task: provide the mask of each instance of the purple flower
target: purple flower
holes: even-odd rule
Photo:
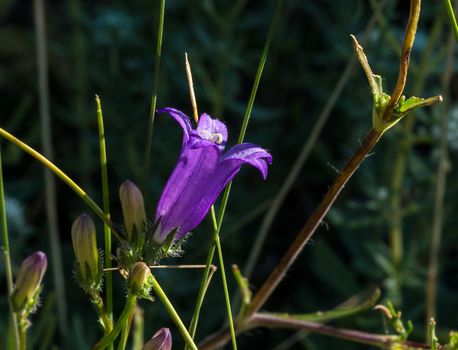
[[[171,350],[172,348],[172,337],[169,328],[161,328],[160,330],[156,332],[152,338],[145,344],[142,350]]]
[[[267,175],[268,164],[272,163],[272,157],[267,151],[253,144],[248,143],[238,144],[224,152],[227,139],[227,127],[217,119],[213,119],[205,113],[201,115],[197,128],[193,129],[188,116],[174,108],[165,108],[157,111],[159,113],[166,112],[176,120],[183,129],[183,141],[181,153],[177,164],[163,191],[156,210],[155,221],[159,224],[154,234],[154,240],[158,243],[164,242],[168,235],[176,230],[174,240],[180,239],[197,226],[203,219],[223,189],[239,171],[243,164],[249,164],[257,168],[265,179]]]

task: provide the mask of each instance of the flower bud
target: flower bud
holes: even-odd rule
[[[136,262],[133,266],[129,275],[128,284],[128,289],[130,293],[139,297],[144,298],[150,299],[149,293],[152,287],[152,275],[149,267],[143,262]]]
[[[124,223],[129,243],[133,243],[137,247],[142,248],[144,241],[144,227],[146,220],[146,216],[143,195],[136,185],[130,181],[126,181],[121,184],[119,191],[119,195],[123,213]]]
[[[32,309],[36,301],[36,295],[39,290],[41,282],[47,267],[47,260],[46,255],[40,251],[29,256],[23,261],[16,279],[15,287],[11,296],[11,300],[15,311],[20,311],[27,305]]]
[[[93,282],[98,279],[99,274],[99,255],[97,247],[96,235],[96,231],[94,223],[90,217],[86,214],[82,214],[73,223],[71,231],[73,247],[80,275],[84,280]]]
[[[146,343],[142,349],[143,350],[171,350],[172,348],[172,337],[169,328],[161,328],[160,330],[156,332],[152,338]]]

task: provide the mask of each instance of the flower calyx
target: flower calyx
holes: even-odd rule
[[[382,134],[396,124],[409,113],[415,109],[432,105],[438,102],[442,102],[443,98],[440,95],[427,98],[422,98],[413,96],[407,99],[404,95],[400,96],[396,101],[391,101],[392,97],[383,91],[382,77],[373,73],[363,49],[363,48],[358,42],[355,36],[351,35],[353,42],[354,48],[357,58],[361,65],[368,80],[373,98],[372,127],[381,134]]]

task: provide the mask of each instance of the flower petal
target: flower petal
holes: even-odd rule
[[[202,139],[217,143],[222,152],[223,151],[227,141],[228,134],[226,125],[222,122],[216,119],[212,119],[207,113],[203,113],[200,117],[196,132]]]
[[[157,113],[167,113],[175,119],[183,129],[183,148],[188,141],[189,141],[190,135],[192,131],[192,128],[189,117],[182,112],[176,109],[169,107],[165,108],[159,109],[156,110]]]
[[[155,234],[155,240],[160,244],[172,230],[178,227],[176,239],[181,238],[201,222],[217,195],[207,194],[214,191],[213,174],[216,169],[220,155],[220,151],[215,143],[209,143],[208,147],[203,147],[195,149],[188,147],[184,147],[177,164],[164,189],[156,210],[155,221],[160,220],[158,235]]]
[[[268,170],[268,164],[272,164],[272,156],[264,149],[254,144],[248,143],[244,143],[242,144],[238,144],[234,146],[225,153],[221,158],[219,167],[227,172],[238,171],[242,165],[246,163],[251,165],[257,168],[261,173],[264,179],[266,179]]]

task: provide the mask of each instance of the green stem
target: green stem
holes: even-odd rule
[[[214,239],[212,239],[211,246],[208,253],[205,267],[199,290],[197,299],[192,319],[189,328],[189,332],[192,338],[194,339],[196,331],[199,318],[200,312],[203,302],[208,286],[208,281],[210,273],[210,269],[213,259],[216,247],[214,243]],[[189,347],[186,345],[185,350]]]
[[[154,72],[153,90],[151,100],[149,120],[149,124],[148,128],[146,145],[145,150],[144,168],[143,189],[143,193],[146,198],[147,196],[147,186],[150,163],[151,150],[152,146],[152,139],[154,124],[157,98],[159,82],[159,73],[161,57],[162,42],[163,36],[164,17],[165,9],[165,0],[161,0],[159,6],[159,16],[157,32],[158,32],[157,41]]]
[[[263,50],[259,64],[257,70],[254,82],[249,99],[248,105],[246,110],[238,140],[238,143],[242,143],[244,139],[247,128],[251,115],[252,110],[260,81],[267,58],[269,51],[271,42],[276,28],[279,21],[282,7],[284,0],[278,0],[276,6],[272,20],[270,26],[268,34]]]
[[[100,98],[96,95],[97,115],[100,153],[101,175],[103,198],[103,206],[104,216],[110,219],[109,193],[108,186],[107,163],[106,148],[103,116]],[[112,294],[113,290],[112,279],[112,271],[106,271],[106,296],[105,294],[106,301],[106,311],[110,319],[113,319],[113,303]],[[111,231],[109,226],[104,221],[105,268],[109,269],[112,267],[111,254]]]
[[[121,243],[124,240],[121,234],[117,232],[110,218],[106,217],[102,210],[88,194],[67,175],[53,163],[41,154],[2,128],[0,128],[0,136],[6,139],[17,146],[30,155],[51,171],[70,187],[88,206],[99,218],[111,228],[112,232]]]
[[[94,293],[96,294],[91,295],[91,300],[96,309],[97,313],[99,317],[99,321],[101,324],[104,330],[105,334],[106,334],[110,333],[113,327],[111,318],[109,316],[104,306],[103,300],[98,293]]]
[[[10,297],[13,291],[13,277],[11,265],[10,255],[9,238],[8,231],[6,210],[4,188],[3,177],[2,162],[1,147],[0,149],[0,213],[2,236],[2,241],[5,264],[6,276],[7,292],[10,315],[16,349],[19,349],[20,339],[19,332],[18,328],[17,317],[15,313],[11,302]]]
[[[215,240],[214,244],[216,245],[220,267],[224,294],[227,312],[228,321],[231,334],[232,345],[234,350],[237,350],[237,347],[235,329],[232,315],[232,311],[231,304],[228,289],[226,276],[225,272],[225,268],[219,234],[222,222],[222,219],[217,226],[216,223],[216,219],[214,207],[212,205],[211,211],[211,215],[213,223],[215,230],[214,240]]]
[[[144,343],[143,339],[144,329],[144,314],[143,310],[139,307],[137,306],[134,312],[134,316],[133,323],[134,321],[133,341],[132,350],[141,350],[143,347]]]
[[[236,339],[235,329],[233,320],[231,304],[228,289],[225,271],[224,261],[223,259],[222,250],[220,242],[219,235],[216,235],[216,244],[218,255],[220,265],[222,282],[223,282],[223,287],[228,319],[231,334],[233,350],[237,350],[237,346]]]
[[[19,327],[20,346],[20,350],[26,350],[27,348],[27,327],[24,325],[23,325]]]
[[[454,10],[451,3],[451,0],[444,0],[444,4],[446,8],[450,21],[452,25],[452,29],[454,33],[456,41],[458,42],[458,26],[454,12]]]
[[[131,313],[128,318],[128,320],[125,324],[124,328],[122,329],[121,338],[118,345],[118,350],[125,350],[127,343],[128,338],[130,331],[133,314],[135,312],[135,308],[134,307]]]
[[[194,350],[198,350],[191,336],[188,332],[186,328],[172,304],[163,290],[157,281],[154,276],[152,276],[153,288],[156,294],[164,306],[169,315],[172,319],[181,335],[186,343],[190,349]],[[92,349],[95,350],[97,349]]]
[[[108,334],[103,337],[91,350],[101,350],[107,348],[111,344],[113,344],[115,340],[124,327],[130,316],[135,306],[137,299],[137,297],[129,294],[127,298],[126,303],[122,312],[118,320],[114,326],[112,331]]]

